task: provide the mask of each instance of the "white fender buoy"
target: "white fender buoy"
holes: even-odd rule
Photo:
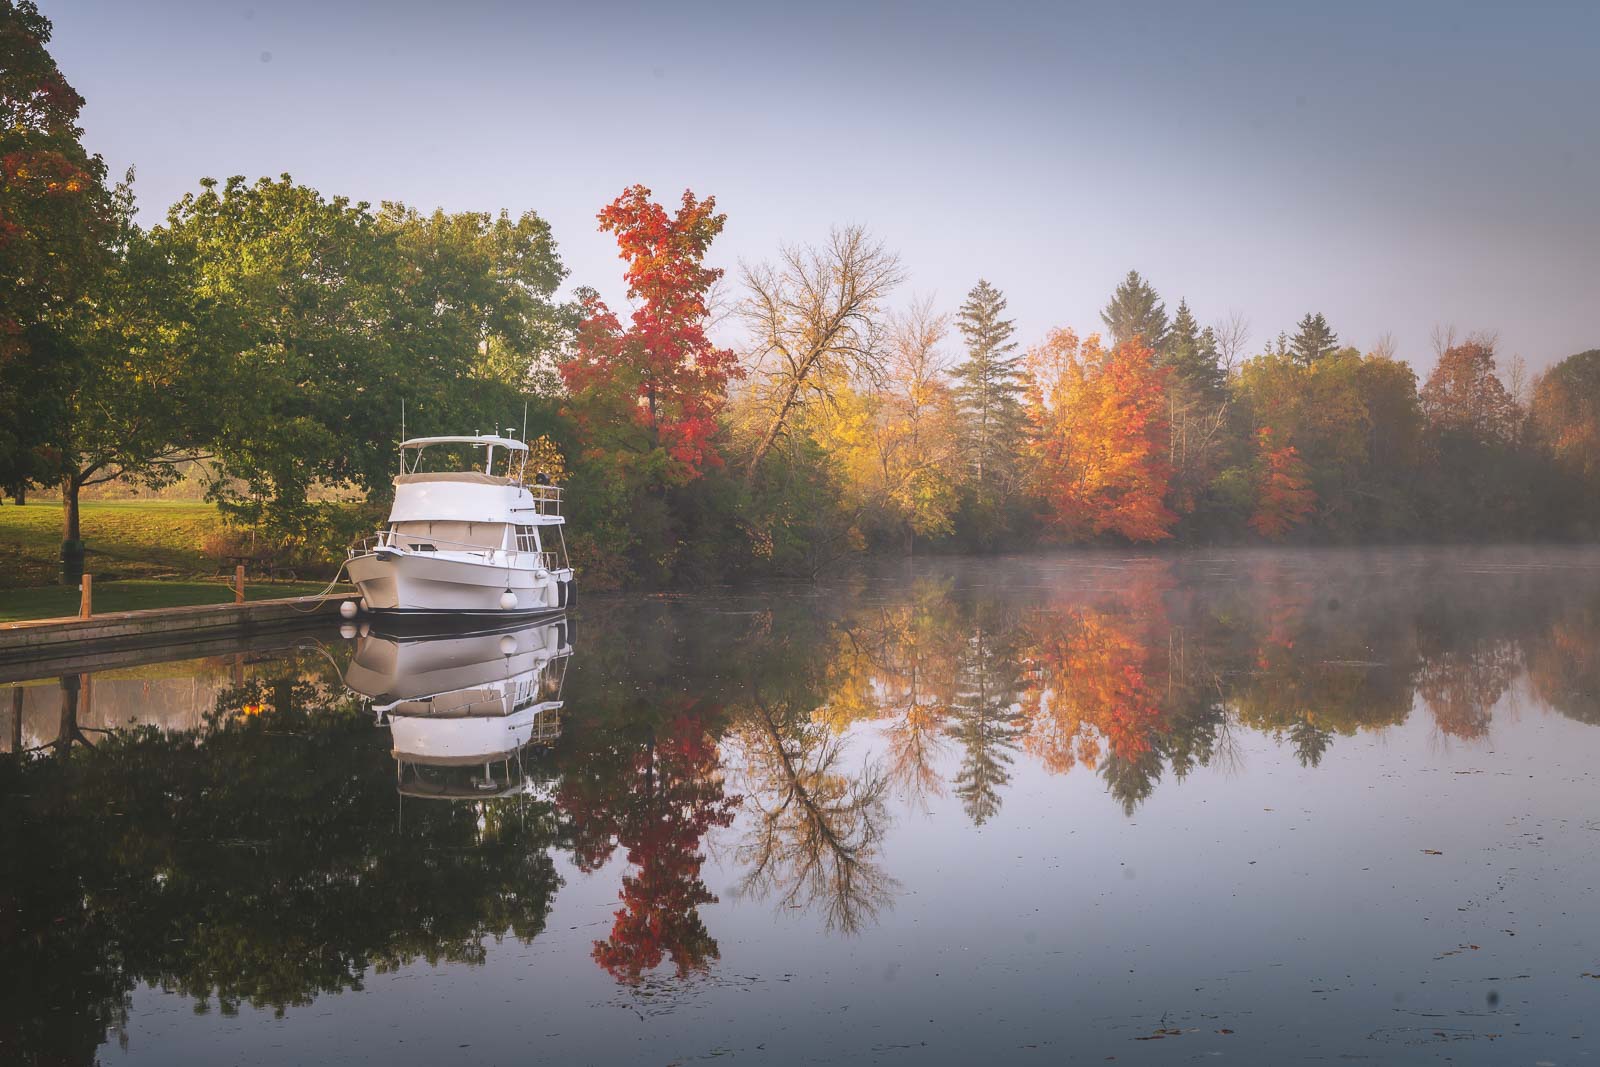
[[[501,652],[504,655],[509,656],[516,652],[518,643],[516,637],[510,634],[506,634],[501,637],[498,644]]]
[[[339,631],[341,638],[346,639],[354,639],[358,634],[358,629],[354,624],[346,622],[340,626]]]
[[[512,610],[517,607],[519,602],[516,594],[508,589],[500,597],[499,603],[502,610]]]
[[[347,620],[353,620],[359,614],[359,606],[357,600],[344,600],[339,607],[339,613],[341,617]]]

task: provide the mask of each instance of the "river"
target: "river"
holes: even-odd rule
[[[4,744],[0,844],[9,869],[0,892],[0,1061],[86,1064],[339,1063],[871,1063],[1301,1061],[1574,1064],[1600,1053],[1600,551],[1500,548],[1075,554],[898,562],[816,585],[587,598],[572,617],[481,635],[312,630],[195,656],[159,650],[0,683]]]

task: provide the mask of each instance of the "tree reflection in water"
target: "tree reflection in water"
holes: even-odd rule
[[[852,771],[844,759],[848,740],[827,725],[789,707],[771,704],[758,693],[730,726],[730,741],[739,757],[739,778],[750,817],[750,828],[736,850],[736,861],[745,869],[740,882],[741,895],[772,899],[780,907],[819,908],[827,928],[851,934],[873,919],[890,899],[896,884],[881,864],[879,852],[889,819],[885,801],[890,779],[871,760]]]
[[[626,850],[634,871],[624,876],[620,897],[624,906],[615,912],[610,938],[593,943],[594,960],[619,980],[635,982],[669,957],[679,978],[706,969],[719,955],[717,942],[707,931],[698,910],[701,905],[718,901],[699,877],[704,858],[700,842],[711,828],[729,826],[737,799],[725,796],[720,775],[718,747],[700,714],[691,708],[673,717],[659,736],[654,728],[623,762],[621,788],[600,797],[601,810],[585,812],[586,834],[616,838]],[[562,794],[570,805],[575,794]]]
[[[1019,658],[1010,644],[1004,620],[991,621],[989,612],[981,612],[959,648],[956,691],[947,730],[962,752],[961,764],[951,782],[968,818],[979,827],[1001,811],[1002,790],[1010,784],[1014,753],[1019,746],[1021,711],[1016,699],[1021,687]]]
[[[7,817],[0,821],[0,848],[18,862],[3,887],[4,990],[0,990],[0,1049],[27,1050],[26,1060],[92,1063],[96,1046],[125,1020],[131,992],[141,982],[192,997],[197,1009],[233,1014],[244,1004],[281,1013],[325,993],[360,989],[368,971],[384,972],[413,962],[479,962],[489,938],[532,939],[542,930],[559,880],[548,850],[563,841],[552,807],[520,798],[496,814],[481,804],[419,804],[400,826],[389,745],[358,701],[341,693],[336,680],[288,676],[265,682],[255,679],[225,691],[205,726],[196,731],[123,730],[61,759],[3,762]]]
[[[237,680],[199,730],[120,729],[98,735],[79,721],[95,682],[32,688],[34,734],[23,744],[21,689],[13,691],[12,749],[33,753],[0,762],[6,806],[0,848],[18,861],[0,888],[0,1058],[88,1064],[108,1031],[117,1032],[140,982],[188,995],[204,1010],[236,1011],[245,1004],[278,1012],[415,961],[478,963],[493,939],[538,937],[561,883],[553,853],[566,852],[589,875],[625,855],[610,934],[590,945],[593,961],[623,984],[664,970],[676,980],[710,970],[719,958],[705,870],[712,854],[731,869],[739,897],[813,916],[822,928],[848,934],[872,924],[897,893],[889,844],[896,810],[934,812],[945,797],[975,826],[1000,818],[1020,765],[1102,778],[1110,798],[1130,815],[1158,787],[1207,766],[1236,764],[1247,731],[1277,740],[1286,757],[1315,768],[1354,733],[1392,728],[1418,713],[1442,739],[1472,741],[1490,734],[1514,693],[1578,721],[1600,725],[1600,584],[1558,569],[1506,568],[1443,581],[1389,563],[1313,572],[1274,557],[1210,569],[1177,558],[1062,571],[1013,562],[1014,586],[997,590],[960,577],[843,587],[829,599],[767,598],[754,613],[691,600],[592,608],[593,633],[559,740],[514,777],[540,787],[497,799],[406,801],[401,821],[389,737],[324,664],[288,659],[269,677]],[[529,682],[527,699],[551,696]]]

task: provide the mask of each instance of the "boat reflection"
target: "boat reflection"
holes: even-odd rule
[[[572,624],[563,617],[528,625],[462,634],[419,637],[370,631],[360,637],[345,676],[346,687],[369,700],[379,722],[390,727],[399,793],[403,796],[448,799],[483,799],[537,793],[544,785],[523,758],[551,748],[561,734],[562,690],[571,647]]]

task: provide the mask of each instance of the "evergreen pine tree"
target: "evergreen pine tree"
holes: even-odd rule
[[[1221,398],[1225,389],[1225,375],[1220,366],[1214,332],[1208,327],[1201,331],[1186,302],[1182,299],[1168,331],[1166,345],[1162,353],[1162,362],[1173,369],[1175,383],[1185,395],[1197,401],[1211,402]]]
[[[961,659],[948,734],[962,747],[962,762],[953,782],[955,793],[974,825],[981,825],[999,812],[1002,802],[1001,791],[1011,780],[1012,755],[1018,745],[1020,729],[1013,703],[1021,681],[1016,675],[1016,657],[997,634],[986,631],[981,622],[968,640]]]
[[[1167,340],[1168,322],[1164,304],[1155,290],[1135,271],[1131,270],[1115,291],[1111,300],[1102,311],[1101,317],[1115,345],[1130,341],[1136,336],[1141,337],[1145,345],[1157,352],[1163,351]]]
[[[1289,346],[1296,363],[1307,367],[1337,349],[1337,335],[1332,331],[1321,312],[1313,314],[1309,313],[1298,323],[1298,331]]]
[[[1001,317],[1008,303],[1001,292],[985,280],[978,281],[959,310],[956,321],[967,347],[968,358],[950,371],[956,382],[954,393],[961,424],[962,445],[980,495],[991,495],[1008,484],[1023,420],[1020,375],[1022,359],[1012,338],[1014,323]]]

